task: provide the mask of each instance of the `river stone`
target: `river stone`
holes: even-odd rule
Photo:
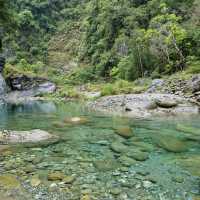
[[[19,189],[21,185],[20,184],[20,183],[17,179],[17,177],[11,174],[4,174],[0,176],[0,186],[6,189]]]
[[[81,199],[82,200],[91,200],[90,196],[87,194],[86,194],[82,196]]]
[[[127,146],[122,143],[118,141],[116,141],[110,144],[112,145],[110,146],[111,150],[117,153],[123,153],[127,152],[129,148],[127,147],[129,146]]]
[[[181,176],[174,176],[176,177],[172,177],[172,181],[179,183],[183,183],[184,182],[184,178]]]
[[[73,176],[65,176],[63,180],[64,183],[69,184],[73,183],[75,181],[75,177]]]
[[[53,121],[52,125],[57,128],[61,128],[65,127],[65,124],[61,122],[56,122],[58,121],[54,122]]]
[[[0,145],[0,155],[3,156],[7,156],[13,154],[13,152],[10,146],[8,145]],[[1,142],[1,138],[0,140]]]
[[[56,172],[50,172],[48,175],[48,180],[51,181],[63,180],[65,177],[65,176],[62,172],[58,171],[54,171]]]
[[[35,171],[35,166],[31,164],[27,165],[26,165],[24,169],[25,172],[27,173],[31,173]]]
[[[148,110],[153,110],[157,108],[157,105],[155,101],[150,101],[146,106],[145,108]]]
[[[65,117],[64,122],[67,123],[75,125],[84,124],[88,123],[89,120],[85,117],[74,117],[70,118],[66,118]]]
[[[114,160],[110,159],[108,160],[98,160],[93,162],[95,163],[93,163],[96,168],[100,171],[108,171],[116,169],[118,166],[119,168],[119,164]]]
[[[150,152],[152,152],[154,149],[153,145],[145,142],[139,142],[141,141],[136,142],[138,141],[135,141],[131,142],[131,145],[138,147],[141,151]]]
[[[33,176],[31,179],[30,183],[32,187],[36,187],[40,185],[41,183],[41,181],[38,176]]]
[[[193,195],[192,200],[200,200],[200,196],[194,196]]]
[[[156,104],[160,107],[165,108],[169,108],[176,107],[178,105],[177,101],[170,99],[155,99]]]
[[[120,157],[119,160],[122,164],[122,165],[127,167],[137,164],[137,161],[129,157],[123,155],[123,156]]]
[[[170,152],[178,153],[187,151],[188,150],[188,146],[187,146],[186,142],[183,141],[174,136],[170,135],[161,135],[157,136],[157,142],[158,146]]]
[[[146,189],[151,188],[153,186],[152,182],[151,182],[147,180],[146,180],[144,181],[143,182],[143,187]]]
[[[3,143],[13,144],[14,143],[35,143],[49,140],[53,138],[55,138],[56,137],[47,132],[39,129],[34,129],[36,130],[26,131],[11,131],[5,130],[0,132],[0,141]]]
[[[110,191],[111,194],[114,195],[118,195],[123,191],[119,188],[112,188]]]
[[[127,154],[127,156],[133,158],[137,161],[144,161],[148,159],[149,155],[147,152],[143,152],[139,150],[130,150]]]
[[[125,138],[129,138],[133,136],[133,133],[131,127],[127,126],[120,126],[122,127],[117,127],[115,130],[116,133],[121,136]]]
[[[176,127],[176,130],[181,131],[187,133],[193,134],[196,135],[200,135],[200,129],[198,128],[193,127],[189,126],[186,126],[182,124],[178,124]]]
[[[176,164],[180,165],[181,167],[190,172],[193,176],[197,176],[200,177],[200,172],[199,168],[200,164],[200,155],[192,155],[188,156],[188,157],[177,160],[175,160]]]

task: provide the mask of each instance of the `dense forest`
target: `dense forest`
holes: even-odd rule
[[[78,64],[79,68],[73,71],[70,77],[74,79],[80,79],[85,82],[98,79],[111,80],[122,79],[131,81],[141,77],[151,76],[153,78],[179,71],[186,70],[191,73],[195,73],[200,71],[200,0],[130,0],[94,0],[90,1],[86,0],[18,0],[14,1],[4,0],[0,0],[1,27],[1,40],[3,40],[3,51],[8,63],[16,68],[21,68],[38,73],[46,66],[51,66],[51,70],[57,70],[58,75],[64,70],[63,66],[73,58]],[[61,63],[51,61],[57,56],[59,60],[65,60]]]

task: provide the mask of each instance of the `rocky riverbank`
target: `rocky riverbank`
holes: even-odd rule
[[[177,116],[188,115],[199,114],[199,107],[189,102],[185,98],[170,94],[162,94],[154,93],[150,94],[146,93],[147,94],[139,94],[119,95],[113,96],[103,97],[95,101],[88,104],[88,107],[96,111],[101,111],[105,113],[111,113],[117,115],[140,118],[146,118],[154,116]]]
[[[140,94],[129,94],[108,96],[102,97],[93,102],[88,103],[89,108],[96,111],[100,111],[106,113],[111,113],[117,115],[132,117],[141,118],[146,118],[154,116],[177,116],[188,115],[199,114],[200,96],[200,75],[195,75],[185,79],[181,78],[170,77],[169,79],[154,79],[151,84],[145,92]],[[142,85],[143,80],[139,80],[137,84]]]

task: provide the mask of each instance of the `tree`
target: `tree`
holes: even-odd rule
[[[172,72],[184,69],[186,61],[181,48],[182,43],[183,43],[187,36],[187,33],[185,29],[180,26],[179,22],[181,18],[176,16],[175,14],[171,14],[165,13],[166,14],[159,15],[155,17],[151,20],[150,25],[146,32],[145,37],[149,44],[149,48],[152,54],[159,57],[162,64],[162,65],[166,66],[165,70],[169,71],[167,72]]]
[[[2,46],[3,48],[2,40],[4,28],[7,27],[9,22],[10,22],[10,17],[8,5],[9,5],[9,1],[5,0],[0,0],[0,52],[2,52]]]

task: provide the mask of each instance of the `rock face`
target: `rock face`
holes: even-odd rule
[[[139,94],[119,95],[113,96],[103,97],[94,102],[88,104],[88,107],[94,110],[102,111],[106,113],[131,117],[142,118],[146,118],[154,116],[178,116],[195,114],[199,114],[199,108],[195,105],[190,103],[184,98],[175,95],[169,94],[161,94],[155,93],[150,94],[144,93],[146,94]]]
[[[0,73],[0,97],[5,95],[7,86],[6,87],[6,83],[2,75]]]
[[[0,56],[0,73],[2,73],[5,65],[5,58],[2,56]]]
[[[194,93],[200,91],[200,75],[199,74],[194,76],[193,76],[191,80],[187,83],[188,88]]]
[[[18,91],[28,90],[38,87],[39,85],[44,83],[45,81],[46,83],[46,80],[42,78],[35,77],[31,77],[24,75],[20,75],[18,76],[14,76],[8,77],[6,81],[7,81],[9,86],[10,86],[12,90],[20,90]]]
[[[7,79],[7,81],[9,85],[12,90],[7,96],[6,99],[7,102],[13,104],[17,104],[22,102],[27,101],[34,99],[34,97],[36,97],[40,96],[44,94],[53,93],[56,89],[56,85],[53,83],[41,78],[33,78],[29,77],[22,75],[24,76],[15,77],[11,77]]]
[[[9,131],[5,130],[0,132],[0,142],[3,144],[9,144],[26,143],[36,143],[50,140],[55,139],[56,139],[56,137],[45,131],[38,129],[34,129],[36,130],[26,131]]]

